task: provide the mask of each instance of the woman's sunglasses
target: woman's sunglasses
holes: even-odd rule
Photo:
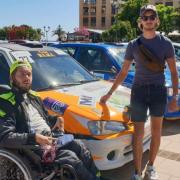
[[[154,21],[156,17],[155,15],[150,15],[152,16],[143,16],[140,18],[144,21],[147,21],[148,19],[152,21]]]

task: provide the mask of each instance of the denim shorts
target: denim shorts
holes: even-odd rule
[[[167,99],[167,88],[163,85],[158,85],[150,84],[148,85],[133,85],[131,93],[131,120],[134,122],[145,122],[147,118],[147,115],[149,109],[149,115],[156,117],[161,117],[164,115],[166,107]]]

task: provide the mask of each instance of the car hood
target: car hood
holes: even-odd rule
[[[123,121],[127,119],[123,117],[122,116],[125,106],[129,105],[130,101],[130,89],[123,86],[119,86],[108,101],[106,106],[99,103],[101,96],[105,95],[109,90],[112,85],[112,83],[104,81],[97,81],[95,82],[85,83],[85,84],[68,87],[61,88],[57,90],[48,91],[40,92],[41,95],[40,95],[42,99],[49,97],[56,100],[61,102],[67,105],[68,109],[74,113],[78,114],[81,116],[89,118],[96,120],[98,119],[109,120],[118,120]]]

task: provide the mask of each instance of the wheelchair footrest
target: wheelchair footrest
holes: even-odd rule
[[[42,179],[45,180],[50,180],[55,176],[55,172],[54,170],[51,174],[44,178]]]

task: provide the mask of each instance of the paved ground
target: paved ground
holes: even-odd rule
[[[160,180],[180,180],[180,120],[176,121],[164,121],[163,127],[162,140],[161,145],[155,164],[157,170],[160,177]],[[110,180],[130,180],[131,176],[133,172],[133,166],[132,162],[131,162],[120,168],[108,171],[106,171],[102,172],[103,176],[109,179]],[[147,151],[144,155],[143,160],[143,170],[148,158],[148,153]]]

